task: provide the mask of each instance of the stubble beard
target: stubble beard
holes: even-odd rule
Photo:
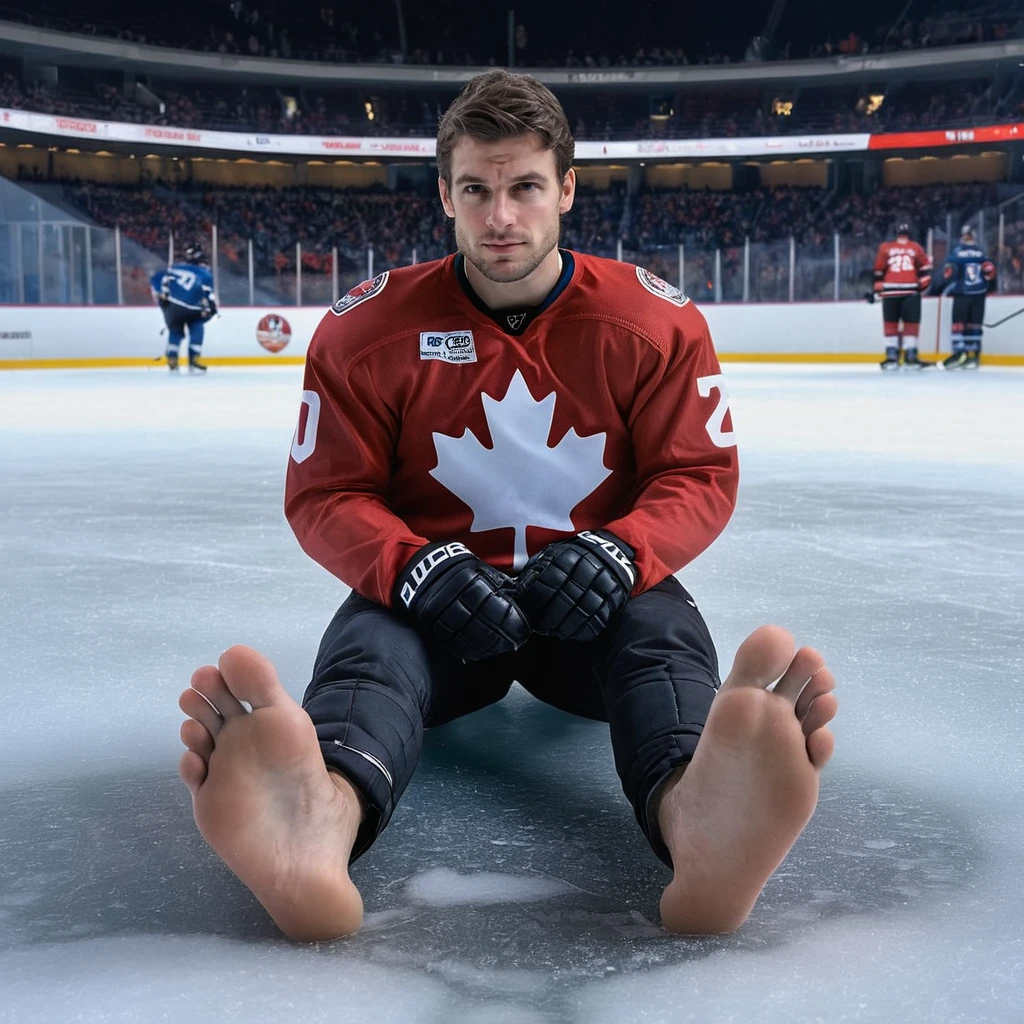
[[[532,254],[525,258],[525,262],[489,262],[482,256],[483,246],[475,248],[460,230],[457,219],[455,223],[455,236],[457,248],[463,255],[485,279],[495,283],[513,283],[523,280],[531,275],[557,246],[560,234],[560,218],[554,226],[532,249]]]

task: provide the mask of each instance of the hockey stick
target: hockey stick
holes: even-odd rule
[[[166,359],[166,353],[163,353],[153,358],[152,362],[160,362]],[[166,325],[158,332],[158,337],[162,338],[166,334],[168,329]],[[221,315],[218,309],[218,311],[208,318],[208,320],[220,318]]]
[[[162,353],[157,356],[153,358],[153,362],[160,362],[166,359],[165,353]],[[159,332],[158,337],[162,338],[167,331],[167,327],[165,325]]]
[[[1024,306],[1022,308],[1011,314],[993,323],[984,323],[983,326],[988,329],[991,329],[997,327],[1014,318],[1024,313]]]

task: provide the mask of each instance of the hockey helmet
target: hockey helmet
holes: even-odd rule
[[[897,226],[897,236],[901,236],[910,237],[911,231],[909,223],[905,221],[901,221]]]
[[[187,246],[184,251],[184,257],[187,262],[194,264],[202,264],[206,262],[206,255],[202,246],[197,243],[194,243]]]
[[[975,237],[975,233],[971,224],[967,223],[962,226],[960,233],[960,239],[969,239],[973,240]]]

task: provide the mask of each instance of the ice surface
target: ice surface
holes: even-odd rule
[[[446,869],[437,868],[416,874],[406,886],[406,896],[414,902],[432,906],[456,906],[466,904],[486,905],[513,902],[530,902],[548,899],[564,894],[572,888],[560,880],[540,877],[520,877],[490,872],[481,872],[465,875]],[[507,845],[508,840],[491,840],[492,845]]]
[[[306,949],[281,940],[259,906],[198,838],[175,766],[179,755],[177,696],[193,669],[239,641],[268,652],[294,696],[302,694],[321,632],[346,590],[301,553],[281,515],[283,472],[301,389],[300,369],[212,369],[208,377],[171,380],[165,370],[0,373],[0,1022],[105,1021],[374,1021],[500,1024],[638,1021],[1019,1021],[1024,1019],[1024,656],[1024,371],[991,367],[972,373],[881,374],[875,368],[726,366],[744,473],[738,511],[722,538],[682,574],[712,628],[724,667],[751,628],[775,620],[825,652],[840,682],[836,756],[825,775],[819,811],[737,935],[711,939],[674,939],[657,926],[657,903],[668,873],[647,848],[618,789],[604,727],[538,705],[517,688],[503,704],[429,734],[420,768],[387,833],[353,871],[369,911],[359,936]]]

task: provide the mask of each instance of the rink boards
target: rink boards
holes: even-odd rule
[[[818,302],[812,303],[702,304],[722,361],[855,363],[877,361],[883,348],[881,307],[863,302]],[[161,359],[166,339],[159,310],[155,307],[5,306],[0,314],[0,369],[154,365]],[[302,363],[311,336],[326,310],[323,306],[307,307],[229,307],[207,325],[203,359],[213,365],[245,365]],[[992,365],[1024,365],[1024,319],[1024,314],[984,333],[985,363]],[[923,355],[949,352],[950,299],[940,299],[924,299],[920,346]],[[990,296],[986,309],[986,321],[992,324],[1024,308],[1024,295]]]

